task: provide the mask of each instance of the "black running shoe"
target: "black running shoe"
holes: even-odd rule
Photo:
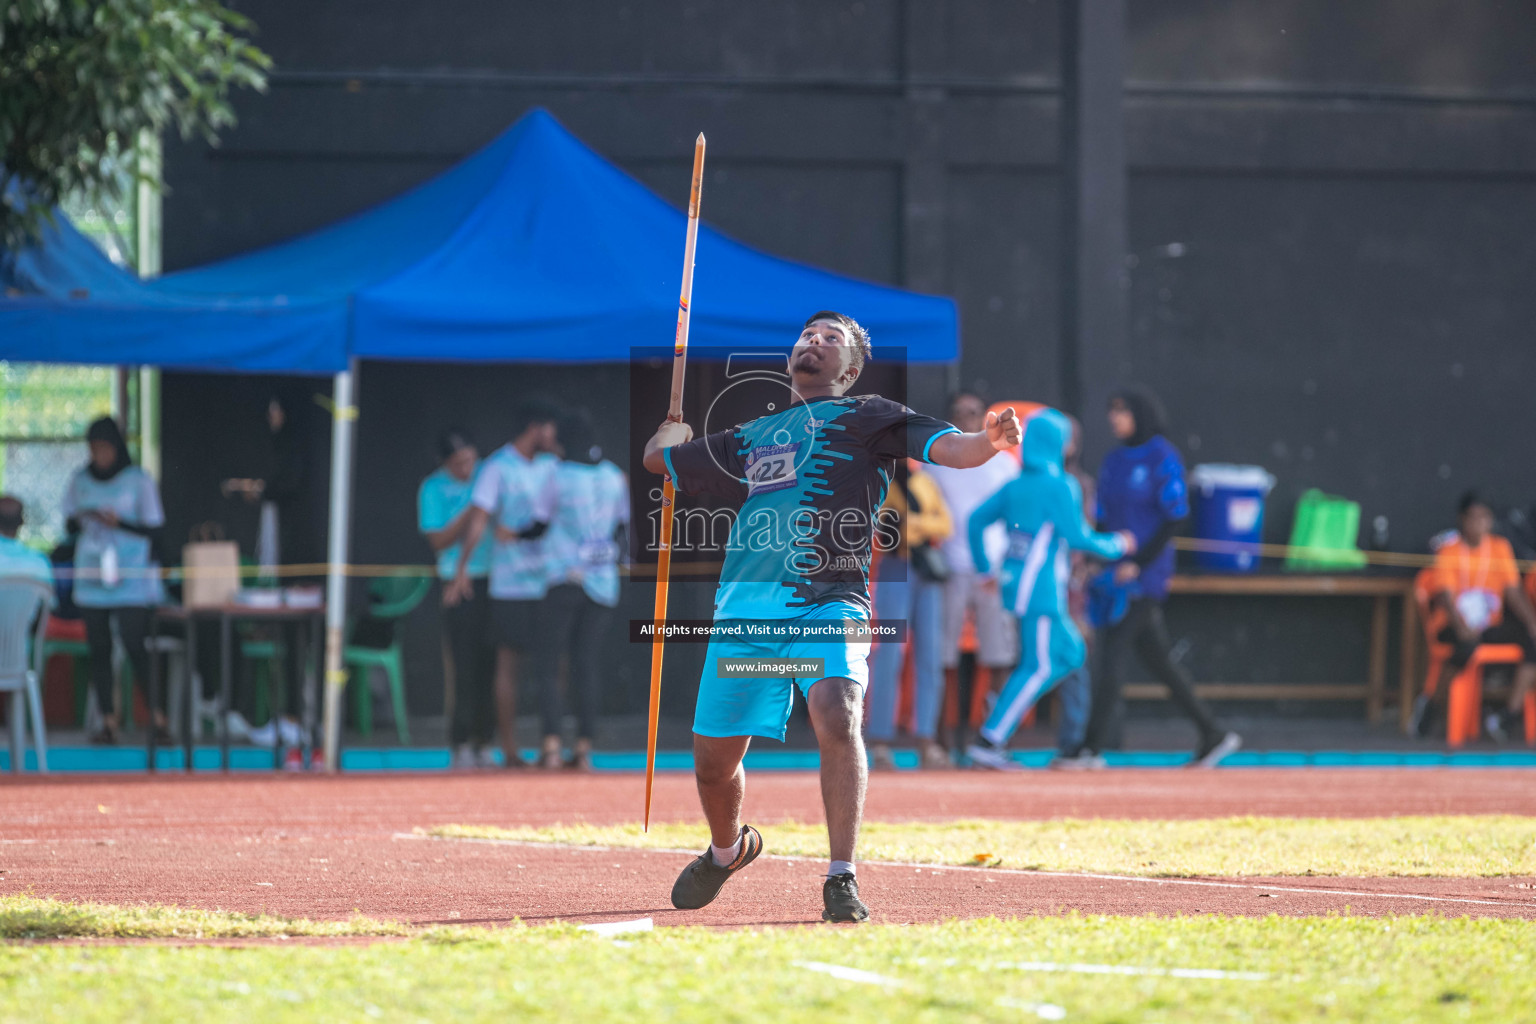
[[[763,851],[763,839],[754,827],[743,825],[741,831],[741,849],[730,865],[720,866],[715,863],[709,847],[683,870],[674,885],[671,897],[674,907],[683,910],[700,909],[714,900],[729,877],[752,862]]]
[[[1430,735],[1432,723],[1435,717],[1433,702],[1428,695],[1422,694],[1415,698],[1408,729],[1409,735],[1418,738],[1422,738]]]
[[[1242,747],[1242,739],[1237,733],[1229,731],[1219,737],[1213,736],[1205,740],[1196,752],[1189,766],[1193,768],[1214,768],[1224,759]]]
[[[838,922],[860,922],[868,919],[869,911],[866,905],[860,900],[856,876],[850,872],[845,872],[835,875],[829,876],[824,883],[823,892],[824,904],[823,921]]]

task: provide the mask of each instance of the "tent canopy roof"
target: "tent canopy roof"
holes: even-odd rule
[[[421,361],[589,363],[627,361],[633,348],[670,344],[679,290],[685,216],[576,139],[543,110],[535,110],[465,161],[400,196],[308,235],[224,261],[143,283],[112,265],[64,221],[49,231],[41,244],[0,262],[0,358],[155,365],[212,370],[335,372],[351,357]],[[877,352],[897,346],[911,362],[943,362],[959,354],[954,302],[848,278],[762,254],[705,226],[700,226],[690,338],[695,345],[732,350],[787,349],[808,313],[825,307],[845,311],[870,328]]]

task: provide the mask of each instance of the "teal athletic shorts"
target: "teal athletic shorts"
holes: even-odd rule
[[[693,731],[700,735],[714,737],[758,736],[783,741],[792,707],[795,686],[808,695],[813,684],[823,678],[840,677],[850,679],[867,691],[869,641],[820,640],[788,642],[777,640],[760,643],[734,638],[718,638],[709,642],[698,695]],[[821,660],[821,672],[802,676],[751,677],[746,675],[722,677],[719,672],[720,658]],[[799,622],[865,620],[864,614],[844,604],[809,609],[806,614],[787,621]]]

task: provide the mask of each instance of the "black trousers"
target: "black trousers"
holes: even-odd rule
[[[221,653],[220,648],[220,626],[217,620],[201,618],[188,623],[173,621],[162,621],[159,630],[161,637],[179,638],[186,642],[188,627],[196,628],[197,664],[192,666],[201,678],[202,685],[201,696],[203,700],[214,700],[220,696]],[[237,698],[233,706],[237,708],[242,706]],[[241,691],[237,684],[236,690],[237,696]],[[235,682],[239,682],[238,673]]]
[[[309,668],[312,649],[310,625],[300,622],[260,623],[247,635],[248,639],[269,641],[277,645],[280,660],[277,670],[281,678],[270,676],[268,696],[272,715],[302,719],[304,680]],[[247,701],[254,699],[255,690],[249,674],[255,670],[255,663],[241,658],[236,664],[243,668],[232,682],[235,708],[247,707]],[[237,630],[233,639],[237,658],[240,650],[241,633]],[[199,661],[203,661],[204,637],[199,633]],[[212,649],[219,650],[216,636]],[[247,713],[254,713],[254,706],[250,706]]]
[[[1459,669],[1465,667],[1470,661],[1477,647],[1483,644],[1512,644],[1521,646],[1524,653],[1523,663],[1528,664],[1536,663],[1536,641],[1520,620],[1510,616],[1484,630],[1474,642],[1468,643],[1461,641],[1452,627],[1446,626],[1437,637],[1441,642],[1453,644],[1454,649],[1448,660],[1449,664]]]
[[[149,655],[145,645],[152,612],[148,606],[124,606],[120,607],[83,607],[79,609],[84,623],[90,654],[92,678],[99,709],[104,715],[120,711],[116,707],[112,661],[112,641],[111,622],[115,618],[136,684],[144,694],[147,702],[150,670]],[[166,695],[162,687],[159,710],[164,710]]]
[[[1100,631],[1098,671],[1093,674],[1092,703],[1086,746],[1094,751],[1119,750],[1123,743],[1124,701],[1121,693],[1132,651],[1156,679],[1167,686],[1172,699],[1199,730],[1202,747],[1220,736],[1221,729],[1207,708],[1196,696],[1190,678],[1170,657],[1170,643],[1160,601],[1143,597],[1132,600],[1124,620]]]
[[[576,706],[579,738],[590,740],[594,737],[601,696],[600,651],[614,611],[592,600],[580,585],[567,583],[550,589],[541,610],[543,645],[540,652],[538,672],[543,694],[544,735],[561,735],[564,710],[561,691],[560,661],[568,660],[569,690]]]
[[[493,686],[494,648],[488,641],[490,603],[486,579],[475,579],[470,597],[454,606],[443,608],[443,625],[454,667],[455,702],[449,737],[453,746],[467,743],[482,745],[490,742],[494,732]]]

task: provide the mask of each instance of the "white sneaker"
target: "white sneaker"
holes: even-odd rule
[[[270,721],[263,725],[256,727],[248,727],[246,731],[246,739],[255,746],[270,748],[275,747],[277,742],[277,725],[275,721]]]
[[[868,749],[870,771],[892,771],[896,770],[893,754],[889,745],[882,743],[870,744]]]
[[[983,741],[968,745],[966,752],[974,767],[1000,771],[1017,771],[1022,770],[1021,766],[1010,757],[1005,749]]]
[[[252,727],[239,711],[231,710],[225,714],[226,728],[231,739],[236,740],[246,740],[251,736]]]
[[[458,770],[474,770],[480,766],[475,749],[468,743],[458,745],[453,761],[453,767]]]
[[[212,729],[216,730],[219,717],[220,703],[217,699],[204,700],[194,697],[192,720],[194,724],[194,735],[199,734],[205,729]],[[199,685],[198,681],[194,678],[193,683]]]
[[[279,722],[279,731],[284,747],[295,747],[302,746],[306,739],[305,731],[299,723],[290,719],[284,718]]]
[[[475,754],[475,762],[477,767],[484,768],[496,768],[498,765],[494,750],[488,746],[481,746]]]
[[[936,742],[931,740],[923,744],[920,754],[920,767],[925,770],[948,770],[954,767],[947,750]]]
[[[1085,750],[1074,756],[1067,757],[1059,756],[1052,758],[1047,767],[1053,770],[1072,771],[1100,770],[1107,767],[1107,761],[1101,756]]]
[[[248,729],[248,740],[255,745],[270,748],[276,745],[279,735],[284,747],[295,747],[303,745],[304,731],[298,723],[285,718],[275,722],[271,721],[262,726]]]
[[[1212,768],[1218,765],[1222,760],[1242,747],[1242,738],[1234,732],[1227,732],[1220,741],[1208,750],[1198,756],[1191,766],[1198,768]]]

